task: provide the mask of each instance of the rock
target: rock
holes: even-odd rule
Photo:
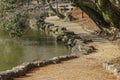
[[[94,46],[85,46],[84,49],[86,49],[87,52],[90,53],[94,52],[96,49],[95,50]]]
[[[65,31],[64,34],[67,35],[75,35],[75,33],[71,31]]]
[[[117,76],[117,80],[120,80],[120,68],[116,68],[114,71],[114,75]]]
[[[63,36],[62,41],[62,42],[67,43],[68,39],[68,37],[67,36]]]
[[[67,45],[71,47],[75,46],[74,41],[74,39],[70,39],[67,41]]]
[[[53,57],[55,58],[49,59],[51,60],[53,64],[60,63],[61,62],[58,57]]]
[[[64,36],[63,35],[59,35],[56,37],[57,41],[62,41],[62,39]]]
[[[87,55],[95,51],[96,50],[93,46],[89,46],[89,45],[77,42],[76,41],[76,45],[72,48],[72,52],[79,54],[82,54]]]
[[[57,28],[55,27],[53,28],[52,26],[51,31],[53,32],[57,31]]]
[[[119,58],[115,58],[110,60],[103,63],[103,67],[107,70],[108,70],[113,73],[114,73],[114,74],[117,78],[117,80],[120,80],[120,67],[114,64],[117,62],[119,62],[120,58],[118,57]]]
[[[62,61],[66,60],[66,56],[59,56],[60,61]]]
[[[60,26],[55,26],[57,28]]]
[[[76,55],[71,55],[73,54],[65,56],[60,56],[59,59],[61,61],[65,61],[71,59],[78,58],[78,56]]]
[[[112,72],[114,72],[115,68],[115,65],[109,65],[107,69]]]
[[[0,73],[0,76],[1,80],[10,80],[8,79],[12,76],[11,75],[15,74],[11,71],[13,70],[7,70],[7,71]]]
[[[55,24],[50,24],[47,26],[49,30],[50,29],[55,26],[53,25]]]
[[[117,32],[116,37],[116,38],[120,38],[120,32]]]
[[[91,39],[85,39],[84,38],[83,43],[89,43],[94,41]]]
[[[80,39],[82,38],[78,35],[74,35],[74,38],[76,39]]]
[[[66,31],[68,30],[64,27],[62,27],[61,29],[62,31]]]
[[[104,67],[107,71],[108,69],[109,63],[107,61],[103,63],[103,69]]]
[[[114,75],[118,76],[116,75],[120,74],[120,68],[115,68],[114,71]]]
[[[33,64],[37,66],[35,67],[40,67],[41,65],[39,64],[43,61],[34,61]]]
[[[59,28],[56,28],[56,32],[60,31],[59,30]]]

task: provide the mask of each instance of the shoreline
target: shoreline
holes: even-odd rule
[[[94,52],[96,49],[92,46],[90,46],[84,43],[88,41],[86,41],[84,42],[78,35],[71,31],[69,31],[64,27],[54,26],[54,24],[48,23],[49,22],[45,23],[41,29],[44,31],[47,30],[49,32],[51,32],[56,35],[57,32],[57,35],[56,40],[65,43],[65,45],[72,47],[72,53],[70,55],[55,57],[49,60],[43,61],[38,61],[40,60],[32,62],[24,63],[18,66],[14,67],[10,70],[5,71],[1,72],[0,73],[0,80],[14,80],[12,79],[18,77],[22,76],[25,76],[26,73],[32,69],[39,67],[43,67],[43,65],[45,66],[47,65],[59,63],[62,61],[70,60],[71,59],[78,58],[81,53],[82,54],[87,55],[90,53]],[[80,54],[78,54],[79,52]]]

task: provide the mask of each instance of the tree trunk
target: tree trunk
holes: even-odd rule
[[[55,9],[53,8],[51,4],[49,4],[50,9],[61,19],[64,19],[65,17],[65,16]]]
[[[100,27],[108,27],[106,28],[114,27],[120,29],[120,0],[74,0],[73,3],[74,1],[74,5],[80,8],[90,16],[96,24]]]

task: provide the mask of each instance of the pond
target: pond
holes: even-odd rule
[[[25,35],[21,38],[17,39],[13,39],[8,36],[9,35],[1,31],[0,32],[0,71],[2,71],[10,69],[13,67],[14,67],[25,62],[29,62],[37,60],[45,60],[49,59],[53,57],[65,55],[70,53],[70,50],[66,47],[65,47],[63,43],[57,43],[55,39],[55,38],[48,34],[43,32],[33,31],[35,30],[29,30]]]

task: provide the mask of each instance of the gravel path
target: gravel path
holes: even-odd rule
[[[110,72],[105,70],[102,66],[102,63],[107,60],[110,59],[120,56],[120,51],[118,46],[113,43],[103,39],[99,40],[97,40],[94,42],[90,44],[94,46],[98,49],[98,51],[92,54],[88,55],[81,55],[79,58],[63,62],[60,64],[51,65],[33,70],[24,77],[13,79],[16,80],[116,80],[115,76],[111,73]],[[79,33],[79,29],[78,32],[76,30],[75,30],[77,34],[78,33]],[[83,30],[80,27],[78,28],[81,30]],[[70,30],[74,30],[75,29],[70,29]]]
[[[63,21],[65,20],[60,20],[58,17],[54,16],[52,17],[50,17],[46,19],[46,22],[49,22],[55,24],[57,26],[66,27],[67,29],[67,30],[75,32],[76,34],[83,33],[88,33],[86,32],[85,32],[83,28],[81,27],[80,26],[80,25],[74,22],[74,23]]]

